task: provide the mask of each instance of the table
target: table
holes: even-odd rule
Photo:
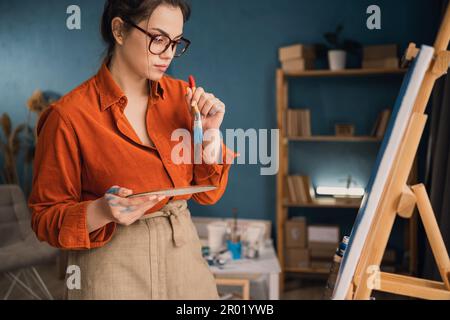
[[[264,274],[268,276],[268,295],[270,300],[279,300],[279,276],[281,269],[272,241],[268,241],[257,259],[250,259],[230,260],[225,265],[220,267],[216,266],[209,266],[214,275],[223,278],[230,277],[234,278],[238,276],[246,277],[250,277]]]

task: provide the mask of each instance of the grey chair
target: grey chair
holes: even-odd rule
[[[51,247],[47,244],[39,241],[31,228],[31,217],[25,197],[20,187],[16,185],[0,185],[0,273],[7,277],[11,283],[3,299],[8,299],[16,285],[20,287],[34,299],[54,299],[35,267],[42,264],[47,264],[55,260],[59,253],[59,250]],[[33,282],[42,292],[39,294],[31,288]]]

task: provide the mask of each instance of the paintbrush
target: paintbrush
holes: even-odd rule
[[[193,100],[191,104],[191,109],[192,115],[194,119],[193,127],[194,137],[194,145],[202,145],[203,141],[203,131],[201,119],[201,114],[199,110],[197,105],[197,101]],[[194,95],[196,88],[196,84],[195,79],[192,75],[190,76],[189,77],[189,85],[192,91],[193,96]]]

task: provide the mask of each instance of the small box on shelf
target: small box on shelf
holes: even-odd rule
[[[333,260],[333,257],[339,245],[339,239],[340,231],[339,226],[335,225],[312,225],[308,227],[308,246],[310,253],[311,267],[315,269],[329,269]]]
[[[328,242],[309,242],[309,247],[312,259],[328,259],[331,261],[336,250],[339,244],[340,243]]]
[[[309,60],[313,60],[316,58],[315,47],[314,45],[294,44],[292,45],[291,45],[279,48],[279,60],[283,62],[286,61],[300,58]]]
[[[320,260],[315,260],[311,258],[310,265],[310,266],[312,269],[325,270],[330,270],[332,263],[332,259]]]
[[[334,246],[334,250],[339,243],[340,235],[340,229],[338,225],[309,225],[307,229],[308,239],[308,244],[311,248],[311,245],[322,246],[327,246],[325,245]]]
[[[298,217],[293,219],[287,220],[285,223],[285,235],[286,233],[285,242],[285,246],[288,248],[307,248],[307,223],[305,217]]]
[[[281,62],[283,71],[287,73],[292,73],[304,71],[309,70],[314,70],[315,65],[315,61],[313,60],[307,60],[299,58],[295,59],[294,59]]]
[[[339,137],[350,137],[354,136],[355,132],[355,126],[352,124],[336,124],[335,127],[335,135]]]
[[[279,59],[281,63],[283,71],[288,72],[299,72],[314,69],[316,55],[315,51],[315,47],[311,45],[295,44],[289,46],[283,47],[279,49]]]
[[[388,58],[373,60],[364,60],[362,64],[362,68],[365,69],[388,69],[393,68],[391,69],[399,68],[400,62],[399,58],[393,57],[392,58]]]
[[[285,260],[285,264],[287,268],[295,269],[300,268],[309,268],[310,266],[310,256],[309,249],[307,248],[287,248],[286,251]]]
[[[400,62],[398,56],[398,46],[395,44],[389,44],[385,45],[377,45],[365,46],[363,49],[363,54],[362,69],[386,69],[393,68],[391,69],[399,68]]]

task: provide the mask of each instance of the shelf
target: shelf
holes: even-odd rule
[[[353,76],[359,76],[382,75],[401,75],[405,73],[407,69],[393,68],[382,68],[384,69],[378,68],[380,69],[348,69],[336,71],[326,70],[310,70],[298,72],[284,72],[285,77],[330,77]]]
[[[284,202],[284,207],[293,207],[314,208],[320,208],[318,207],[327,208],[352,208],[359,209],[361,205],[361,199],[340,199],[329,197],[323,198],[318,198],[314,200],[310,203],[296,203]]]
[[[308,137],[288,137],[287,139],[288,141],[299,142],[377,142],[377,143],[382,141],[382,138],[380,138],[369,136],[310,136]]]
[[[285,268],[284,270],[287,272],[298,273],[302,273],[317,274],[321,274],[325,275],[329,274],[330,270],[328,269],[322,269],[304,268]]]

